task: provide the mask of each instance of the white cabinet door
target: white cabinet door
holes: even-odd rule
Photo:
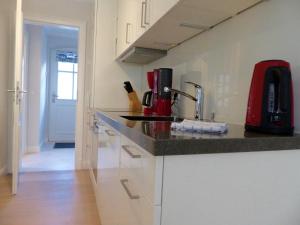
[[[140,0],[119,0],[118,3],[118,16],[117,45],[117,56],[121,55],[124,51],[126,49],[135,41],[136,37],[136,31],[137,21],[136,14],[138,2]]]
[[[137,15],[137,38],[141,36],[151,25],[151,19],[150,14],[152,10],[151,7],[152,7],[151,2],[153,0],[138,0]]]
[[[163,166],[162,157],[155,157],[122,135],[121,140],[120,165],[120,173],[121,181],[125,182],[124,185],[124,191],[129,193],[128,198],[131,206],[132,214],[135,215],[135,221],[137,221],[139,225],[160,225],[161,209],[162,172]]]
[[[119,163],[120,155],[120,137],[118,133],[109,127],[105,125],[100,131],[98,137],[99,148],[98,149],[98,173],[96,193],[98,202],[98,207],[100,216],[101,224],[104,225],[139,225],[137,222],[136,217],[133,213],[131,203],[128,197],[128,193],[124,192],[124,185],[128,188],[128,184],[120,179],[119,173],[120,173]]]
[[[158,0],[148,0],[151,1],[151,9],[153,9],[149,12],[150,14],[150,19],[152,23],[153,24],[159,20],[162,17],[171,9],[181,0],[162,0],[164,1]]]

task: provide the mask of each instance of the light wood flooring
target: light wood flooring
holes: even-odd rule
[[[94,194],[88,171],[65,171],[63,172],[51,172],[25,173],[21,175],[18,195],[11,196],[10,176],[0,177],[0,225],[100,225]]]

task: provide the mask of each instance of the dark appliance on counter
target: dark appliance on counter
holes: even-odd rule
[[[149,71],[151,72],[147,72],[147,77],[148,85],[150,89],[150,91],[145,92],[143,97],[142,104],[142,105],[146,107],[144,107],[144,114],[147,115],[152,115],[154,112],[155,107],[154,94],[154,82],[155,84],[154,77],[154,71]]]
[[[281,60],[271,60],[267,61],[263,61],[255,65],[249,96],[247,112],[245,128],[248,131],[255,131],[274,134],[283,134],[292,135],[294,131],[294,113],[293,90],[292,78],[290,66],[288,62]]]
[[[168,68],[161,68],[153,71],[154,72],[149,72],[147,73],[148,85],[151,90],[152,91],[148,91],[144,94],[143,101],[143,105],[147,107],[144,108],[144,114],[148,114],[163,116],[170,116],[172,111],[171,112],[171,108],[172,104],[171,105],[172,98],[171,93],[166,93],[163,88],[167,87],[172,88],[172,84],[173,70]]]

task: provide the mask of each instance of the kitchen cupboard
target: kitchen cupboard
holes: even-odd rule
[[[119,55],[135,41],[137,29],[136,30],[137,24],[137,19],[136,15],[137,15],[138,0],[119,0],[118,3],[118,9],[117,38],[117,42],[116,40],[117,45],[116,47],[117,55]]]
[[[148,0],[151,1],[151,9],[154,9],[149,12],[150,16],[150,20],[152,23],[153,24],[155,23],[166,14],[167,14],[167,12],[173,8],[180,0],[163,0],[165,1],[157,0]]]
[[[118,0],[118,16],[117,39],[117,47],[116,45],[117,52],[117,56],[120,56],[127,49],[142,35],[157,21],[173,7],[179,0],[167,0],[163,1],[157,0]]]
[[[138,4],[137,12],[137,21],[138,21],[136,29],[137,30],[136,34],[136,38],[137,38],[143,34],[150,26],[150,12],[152,11],[151,8],[151,0],[137,0]]]
[[[120,124],[114,119],[108,119],[100,114],[99,119],[104,118],[98,130],[98,162],[97,183],[95,187],[98,207],[102,225],[179,225],[186,224],[190,225],[207,224],[215,225],[226,224],[234,224],[299,225],[298,206],[300,197],[300,175],[298,171],[300,154],[300,150],[270,151],[266,152],[262,151],[207,154],[175,155],[155,156],[134,142],[137,134],[131,132],[130,128],[124,127],[123,120]]]
[[[150,154],[125,137],[121,135],[115,130],[105,123],[98,121],[96,124],[95,133],[97,141],[96,153],[91,154],[90,162],[92,162],[91,173],[96,176],[95,189],[98,208],[102,225],[159,225],[161,216],[161,198],[162,176],[162,169],[163,162],[162,157],[155,157]],[[95,161],[97,161],[97,171],[95,174]]]
[[[168,50],[189,39],[220,24],[233,17],[267,0],[225,0],[221,2],[217,0],[136,0],[135,7],[127,8],[123,6],[123,0],[119,0],[120,6],[118,17],[119,23],[117,39],[118,39],[117,47],[118,51],[116,56],[118,60],[126,61],[123,56],[134,47],[139,47],[153,49]],[[125,29],[126,25],[135,27],[135,35],[130,36],[128,43],[124,45],[124,40],[128,35],[128,30],[132,28]],[[132,15],[132,13],[136,15],[136,23],[128,22],[130,18],[123,15]],[[128,0],[129,2],[135,0]]]

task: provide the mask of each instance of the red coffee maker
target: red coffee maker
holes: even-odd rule
[[[144,114],[149,115],[170,116],[171,114],[171,93],[168,93],[164,92],[164,87],[167,87],[172,88],[172,69],[166,68],[159,68],[161,69],[156,69],[153,71],[147,73],[147,75],[148,85],[151,90],[146,92],[144,95],[143,100],[143,105],[145,106],[144,110]]]
[[[293,134],[294,128],[294,112],[293,89],[291,70],[288,62],[281,60],[270,60],[268,61],[263,61],[255,65],[249,96],[245,128],[249,131],[255,131],[276,134]]]

